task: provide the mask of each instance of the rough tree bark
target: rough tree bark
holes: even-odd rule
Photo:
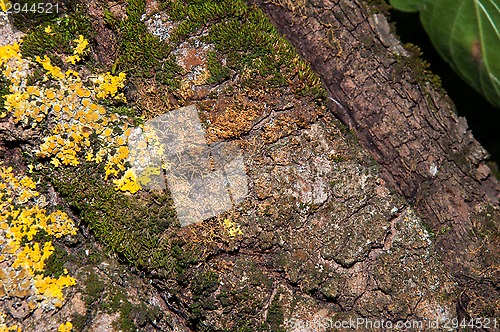
[[[458,313],[467,317],[467,304],[470,298],[480,298],[494,308],[498,306],[499,292],[498,251],[498,202],[500,187],[485,162],[488,155],[467,129],[466,120],[457,116],[452,101],[430,84],[419,79],[411,67],[407,52],[392,34],[386,18],[381,14],[373,14],[362,0],[251,0],[250,3],[260,6],[280,32],[284,34],[319,75],[328,93],[331,111],[355,132],[361,143],[370,151],[380,167],[380,174],[389,187],[406,197],[437,235],[437,243],[443,262],[464,290],[457,302]]]

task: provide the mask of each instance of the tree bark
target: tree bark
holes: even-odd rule
[[[454,105],[448,97],[420,77],[410,65],[413,60],[390,31],[390,27],[384,14],[373,14],[364,1],[358,0],[251,0],[248,2],[260,6],[280,32],[284,34],[320,77],[327,91],[331,111],[356,134],[362,144],[370,151],[380,168],[380,174],[390,188],[403,195],[433,230],[443,262],[465,291],[457,302],[458,311],[466,318],[468,314],[487,313],[488,304],[498,308],[499,294],[498,223],[499,219],[498,204],[500,187],[485,162],[489,155],[472,136],[465,119],[457,116]],[[481,299],[473,303],[486,302],[482,308],[466,308],[471,299]]]

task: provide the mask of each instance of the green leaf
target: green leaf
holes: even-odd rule
[[[390,0],[390,3],[393,8],[401,11],[410,12],[415,12],[419,11],[421,7],[427,0]]]
[[[419,9],[422,23],[434,46],[440,54],[462,78],[484,96],[494,106],[500,108],[500,5],[498,0],[435,0],[431,1],[423,0],[418,7],[418,1],[391,0],[396,9]]]

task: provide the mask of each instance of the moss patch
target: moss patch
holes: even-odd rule
[[[143,92],[147,90],[156,101],[164,97],[165,110],[174,105],[194,102],[188,98],[177,98],[176,89],[189,78],[176,63],[173,53],[186,45],[195,45],[196,40],[207,46],[206,67],[210,75],[208,81],[201,82],[205,95],[197,100],[204,116],[213,123],[210,132],[215,140],[236,138],[248,132],[256,120],[262,116],[264,100],[275,98],[283,92],[304,96],[314,105],[314,100],[321,101],[325,95],[320,82],[307,63],[300,59],[291,45],[278,33],[259,9],[240,0],[218,1],[163,1],[161,6],[175,27],[167,41],[161,41],[149,32],[145,24],[145,0],[127,0],[124,18],[115,17],[110,11],[104,11],[104,20],[116,37],[117,59],[110,71],[127,73],[129,91],[138,86],[135,100],[132,92],[127,95],[128,103],[103,102],[107,112],[125,115],[137,125],[141,123],[138,110],[145,112],[159,109],[150,105],[149,110],[142,109],[146,104]],[[223,286],[219,296],[220,281],[223,277],[207,258],[221,251],[234,250],[234,245],[214,219],[190,227],[180,228],[176,220],[172,201],[169,192],[124,194],[115,190],[110,182],[104,180],[104,166],[84,162],[76,167],[53,167],[47,164],[42,174],[44,181],[50,182],[64,200],[66,205],[110,252],[116,253],[121,260],[161,279],[165,279],[169,293],[175,295],[187,292],[184,305],[189,306],[191,324],[202,329],[214,310],[222,305],[234,321],[234,331],[277,330],[284,318],[279,303],[273,301],[267,323],[257,326],[256,314],[263,311],[274,280],[254,266],[251,271],[251,282],[242,282],[235,286]],[[31,56],[48,54],[54,64],[62,62],[58,55],[70,54],[74,36],[81,34],[89,39],[91,47],[98,45],[91,38],[94,31],[88,29],[88,18],[79,11],[74,11],[61,19],[63,25],[56,25],[57,17],[48,22],[52,28],[51,35],[44,30],[46,25],[33,28],[26,38],[22,51]],[[121,313],[116,328],[126,331],[154,318],[156,314],[133,304],[122,294],[100,281],[97,273],[91,272],[81,276],[86,288],[85,301],[86,305]],[[89,309],[86,316],[75,316],[75,326],[84,327],[94,309]],[[280,129],[287,123],[304,122],[301,116],[294,114],[292,120],[283,118],[277,122]],[[100,254],[92,254],[86,258],[89,263],[97,265],[101,260]],[[54,271],[59,271],[64,263],[64,256],[54,261]],[[212,114],[205,110],[214,109],[210,103],[219,101],[216,112]],[[214,87],[224,83],[224,93]],[[36,82],[40,78],[35,71],[32,81]],[[90,145],[99,145],[98,139],[93,139]],[[88,61],[78,64],[82,66],[89,65]],[[225,102],[220,101],[225,93]]]
[[[88,274],[85,279],[85,293],[84,300],[88,308],[96,301],[101,297],[104,290],[105,290],[105,286],[104,282],[100,280],[96,273],[90,269],[86,269],[88,270]],[[83,280],[80,277],[79,280]]]
[[[0,109],[2,109],[4,108],[5,100],[5,95],[10,93],[8,85],[9,82],[8,81],[3,75],[0,75]]]
[[[420,48],[413,44],[409,43],[404,45],[404,48],[409,52],[410,56],[404,56],[397,54],[394,55],[396,60],[399,64],[392,75],[394,80],[400,80],[402,74],[408,70],[416,81],[422,84],[428,82],[433,86],[435,90],[441,94],[445,93],[444,92],[441,82],[441,78],[430,70],[430,64],[421,57],[422,54]]]
[[[21,46],[21,51],[24,57],[34,58],[35,56],[39,56],[43,58],[44,55],[65,54],[71,54],[73,50],[75,36],[83,35],[87,39],[91,40],[93,33],[93,28],[88,16],[81,11],[77,10],[62,17],[50,20],[45,24],[35,26],[23,39]],[[44,28],[51,26],[51,32],[47,33]]]
[[[14,7],[14,3],[19,4],[20,11],[13,11],[12,16],[14,26],[18,29],[25,32],[44,23],[52,20],[59,16],[67,7],[65,3],[61,1],[33,0],[19,0],[11,3]]]
[[[157,77],[161,83],[171,86],[174,89],[178,88],[179,81],[178,76],[181,70],[179,66],[175,63],[175,59],[170,54],[172,49],[168,43],[162,42],[156,37],[147,31],[145,24],[140,20],[145,10],[145,0],[129,0],[127,3],[126,13],[127,17],[122,20],[114,17],[112,13],[108,11],[105,12],[105,20],[118,35],[118,50],[119,54],[117,60],[114,65],[112,71],[122,71],[136,78],[146,78]]]
[[[57,244],[54,244],[54,250],[53,254],[49,258],[46,263],[46,268],[44,272],[44,276],[53,276],[57,278],[64,274],[64,264],[69,260],[69,256],[66,250]]]
[[[238,73],[242,78],[243,85],[250,88],[272,87],[276,88],[287,87],[291,84],[297,94],[313,96],[321,99],[325,97],[325,93],[318,78],[304,61],[299,58],[294,49],[275,29],[260,9],[255,6],[248,6],[243,0],[215,1],[185,0],[187,1],[164,1],[163,6],[169,18],[180,23],[172,33],[169,41],[175,46],[193,34],[202,31],[207,33],[200,40],[215,46],[215,51],[208,53],[208,69],[211,75],[208,83],[219,83],[229,78],[232,73]]]
[[[79,214],[83,221],[87,223],[98,239],[107,245],[109,249],[116,253],[125,261],[140,268],[154,269],[163,276],[172,278],[183,268],[176,267],[178,256],[172,248],[171,241],[176,238],[175,233],[179,228],[176,221],[171,199],[168,194],[152,194],[142,199],[125,195],[117,191],[103,180],[102,174],[89,163],[76,168],[59,169],[47,175],[47,179],[52,182],[57,191],[65,198],[68,205]]]

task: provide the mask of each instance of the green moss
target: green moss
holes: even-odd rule
[[[45,264],[44,276],[50,276],[54,278],[57,278],[64,274],[64,265],[69,259],[67,251],[62,248],[58,245],[54,243],[54,251],[48,259]]]
[[[215,297],[220,303],[227,319],[232,322],[231,331],[284,331],[278,327],[282,324],[283,311],[279,302],[280,292],[274,298],[269,310],[266,322],[262,323],[258,323],[259,316],[255,314],[262,311],[267,302],[267,298],[262,298],[262,294],[271,294],[272,290],[272,283],[267,286],[267,281],[261,282],[254,282],[252,281],[255,276],[255,271],[248,275],[251,284],[247,285],[242,281],[238,286],[230,283],[225,283]],[[247,271],[247,266],[240,266]],[[253,287],[258,284],[259,287]]]
[[[192,286],[193,294],[199,297],[205,297],[209,295],[215,291],[218,287],[219,283],[219,279],[218,274],[214,271],[206,271],[196,276]]]
[[[223,330],[226,331],[246,332],[265,331],[270,331],[266,327],[258,326],[255,325],[255,322],[251,321],[239,321],[237,327],[231,330]]]
[[[452,226],[451,225],[447,225],[445,226],[444,226],[439,230],[438,235],[442,235],[448,233],[452,228]]]
[[[201,302],[195,302],[191,304],[190,303],[189,308],[190,314],[189,319],[196,325],[200,324],[201,319],[205,317],[205,313],[202,307],[202,306]]]
[[[274,298],[269,308],[267,319],[267,321],[266,321],[269,325],[272,331],[286,331],[283,327],[284,321],[284,314],[282,306],[280,302],[279,303],[280,293],[277,293]]]
[[[88,225],[95,235],[97,239],[106,245],[108,249],[118,254],[121,259],[139,268],[154,269],[159,273],[167,277],[174,278],[177,271],[184,268],[177,265],[176,253],[172,249],[171,241],[175,240],[178,227],[172,201],[168,193],[146,194],[144,199],[129,196],[115,190],[111,183],[103,181],[102,166],[96,169],[94,164],[85,164],[77,168],[59,168],[46,175],[67,203],[79,216],[83,223]]]
[[[136,127],[143,124],[144,120],[134,108],[130,107],[127,105],[122,104],[116,105],[106,105],[106,103],[101,103],[106,106],[107,106],[108,113],[114,113],[125,116],[133,121],[134,128],[135,127]]]
[[[87,322],[88,317],[85,315],[81,315],[77,313],[73,313],[70,320],[73,326],[73,330],[76,331],[83,331],[85,326]]]
[[[39,25],[30,30],[28,34],[23,39],[21,46],[21,51],[24,57],[34,58],[37,56],[43,57],[44,55],[63,54],[72,54],[75,44],[74,39],[81,35],[91,41],[94,31],[89,17],[80,11],[76,11],[60,18],[56,18],[45,25]],[[47,34],[44,30],[49,23],[52,29],[52,34]]]
[[[197,259],[196,255],[192,255],[192,253],[188,251],[183,250],[180,244],[173,242],[171,251],[172,255],[176,261],[175,267],[174,268],[177,282],[182,286],[186,286],[188,281],[187,278],[186,271],[188,267],[197,263]]]
[[[219,280],[218,275],[215,271],[210,270],[204,271],[195,275],[189,287],[192,291],[193,295],[193,303],[191,303],[189,307],[190,311],[190,319],[195,326],[201,328],[204,326],[201,323],[204,317],[206,317],[206,310],[211,310],[216,309],[215,302],[215,297],[211,294],[216,291],[219,285]]]
[[[249,6],[242,0],[219,1],[215,0],[187,0],[183,1],[165,1],[162,6],[171,19],[180,23],[172,32],[169,40],[173,48],[190,36],[201,31],[209,31],[201,40],[215,46],[215,51],[209,52],[208,57],[208,69],[211,75],[208,83],[219,83],[230,77],[231,70],[239,74],[244,86],[252,88],[269,87],[273,88],[288,87],[292,81],[294,90],[299,95],[324,98],[326,94],[319,79],[305,62],[298,57],[294,49],[276,30],[260,9],[255,6]]]
[[[489,205],[486,208],[475,216],[476,221],[478,225],[482,226],[474,231],[479,235],[479,236],[492,242],[496,240],[500,239],[500,233],[498,225],[498,220],[500,220],[500,211],[496,210],[493,206]]]
[[[194,22],[190,20],[186,20],[181,22],[172,34],[170,38],[169,37],[169,41],[173,43],[178,44],[182,41],[191,33],[195,31],[200,27],[200,26],[199,22]]]
[[[217,57],[217,53],[211,50],[207,55],[207,67],[210,73],[210,77],[207,83],[209,84],[216,83],[220,83],[225,80],[229,78],[230,74],[230,70],[227,66],[223,66],[221,61]]]
[[[35,85],[37,81],[38,82],[42,81],[45,73],[40,67],[34,67],[32,71],[28,74],[27,81],[27,85]]]
[[[112,72],[127,72],[131,77],[140,78],[149,78],[154,76],[158,73],[162,73],[161,78],[162,83],[166,83],[174,89],[178,87],[178,81],[177,76],[181,73],[181,68],[175,63],[175,59],[170,55],[171,49],[169,43],[162,42],[155,36],[148,32],[144,23],[140,20],[145,10],[145,0],[128,0],[126,10],[127,18],[123,20],[115,18],[111,12],[105,11],[105,20],[117,34],[118,38],[118,57],[112,68]]]
[[[136,327],[134,323],[132,315],[133,305],[129,301],[124,294],[119,291],[114,289],[112,294],[107,300],[103,308],[109,313],[113,313],[120,312],[120,319],[114,323],[114,327],[118,330],[125,331],[136,331]]]
[[[10,93],[9,88],[9,81],[2,75],[4,74],[0,74],[0,109],[3,109],[5,104],[5,95],[9,94]]]
[[[161,318],[161,314],[157,307],[149,308],[143,303],[136,305],[132,304],[124,292],[120,289],[103,283],[95,273],[91,269],[87,269],[87,276],[85,280],[85,288],[84,299],[87,305],[88,312],[95,311],[104,311],[111,314],[119,313],[119,319],[113,322],[113,326],[116,330],[127,331],[137,331],[137,325],[144,326],[147,320],[153,321]],[[76,327],[76,330],[82,330],[86,320],[86,316],[79,315],[75,317],[77,324],[80,328]],[[96,303],[99,298],[100,300]]]
[[[155,78],[157,82],[162,84],[165,86],[169,87],[170,91],[176,91],[180,86],[180,74],[182,70],[180,66],[177,65],[173,59],[168,59],[170,60],[165,61],[161,64],[161,68],[157,68],[157,70],[155,73]]]
[[[84,300],[88,307],[89,306],[100,298],[102,294],[105,289],[105,285],[91,268],[85,270],[88,274],[86,276],[80,275],[79,280],[84,280],[85,287],[84,294]],[[84,279],[80,278],[83,277]]]
[[[17,11],[13,10],[12,17],[14,26],[21,31],[26,32],[33,28],[38,26],[43,23],[54,19],[62,12],[63,8],[62,2],[55,2],[43,0],[19,0],[12,2],[12,5],[17,4],[21,10]]]
[[[436,235],[432,227],[429,223],[424,220],[422,220],[422,225],[425,230],[426,230],[430,237],[432,241],[434,241],[436,237]]]
[[[96,265],[102,262],[103,260],[103,258],[100,252],[93,252],[89,254],[87,258],[89,264]]]
[[[123,291],[112,286],[106,285],[106,297],[99,301],[98,308],[110,314],[119,313],[119,319],[113,322],[113,326],[116,330],[127,331],[137,331],[137,324],[143,327],[147,320],[152,320],[156,319],[160,316],[157,308],[149,309],[142,303],[138,305],[135,305],[131,303]],[[97,292],[101,291],[100,295],[102,295],[104,285],[100,283],[96,282],[96,274],[92,273],[87,279],[86,285],[88,294],[86,296],[86,303],[89,305],[88,310],[95,310],[96,306],[94,302],[99,298]],[[77,320],[79,325],[83,328],[82,323],[85,323],[85,316],[79,316],[80,317],[75,317]]]
[[[207,41],[214,44],[218,52],[219,57],[227,58],[228,67],[238,72],[246,72],[244,84],[251,87],[258,87],[263,83],[269,86],[278,87],[287,85],[286,75],[289,71],[292,60],[296,55],[291,46],[283,39],[278,34],[265,15],[255,7],[246,8],[245,16],[239,17],[227,17],[224,21],[211,25]]]
[[[339,163],[347,160],[346,158],[341,155],[332,155],[328,156],[329,161],[335,163]]]
[[[232,0],[228,1],[208,0],[197,0],[175,1],[170,0],[163,3],[163,7],[166,11],[171,19],[182,22],[173,33],[171,41],[174,42],[180,41],[200,27],[208,25],[216,21],[220,21],[229,17],[243,17],[247,12],[248,8],[244,1],[238,1]]]
[[[435,90],[441,93],[444,93],[444,90],[442,86],[441,79],[438,75],[434,74],[430,69],[430,64],[421,57],[422,53],[419,47],[410,43],[408,43],[403,46],[410,54],[408,57],[399,55],[395,55],[396,60],[403,66],[402,71],[405,68],[409,68],[410,72],[412,73],[414,78],[420,83],[424,83],[429,82],[433,86]]]

